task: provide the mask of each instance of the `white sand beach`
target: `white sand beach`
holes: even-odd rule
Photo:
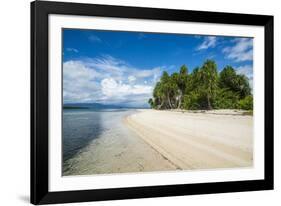
[[[64,162],[64,168],[63,175],[78,175],[101,174],[146,172],[203,169],[233,168],[242,167],[250,167],[253,163],[253,117],[248,115],[244,115],[240,112],[229,110],[186,112],[188,111],[161,111],[148,109],[146,110],[111,112],[103,112],[100,121],[103,129],[98,129],[99,133],[93,133],[91,129],[88,133],[96,137],[71,158]],[[71,112],[70,115],[72,122],[76,115],[80,122],[84,117],[86,122],[90,122],[88,129],[92,128],[92,122],[97,122],[96,117],[93,121],[89,121],[91,116],[97,116],[97,114],[81,112],[81,114]],[[83,126],[84,131],[88,131]],[[78,129],[81,127],[74,127]]]
[[[137,113],[127,116],[124,121],[127,126],[149,145],[177,168],[186,170],[195,169],[235,168],[238,167],[250,167],[253,163],[253,117],[248,115],[242,115],[242,113],[231,110],[224,110],[204,112],[199,112],[163,111],[151,110],[140,110]]]
[[[92,113],[86,112],[82,112],[70,112],[70,118],[72,122],[81,122],[83,118],[85,119],[82,125],[85,125],[87,121],[89,126],[88,129],[82,126],[82,131],[84,131],[83,136],[88,134],[95,137],[86,146],[82,148],[71,158],[64,162],[63,176],[76,175],[109,174],[116,173],[129,173],[142,172],[163,171],[176,170],[177,168],[159,152],[154,149],[141,138],[133,131],[124,124],[125,117],[136,112],[134,111],[120,111]],[[92,128],[95,122],[100,122],[102,129],[98,129],[98,133],[93,132]],[[72,126],[75,124],[69,124],[80,133],[81,131],[80,126]],[[100,119],[96,118],[98,115],[102,115]],[[91,121],[91,117],[95,117],[95,119]],[[78,140],[82,139],[78,136]]]

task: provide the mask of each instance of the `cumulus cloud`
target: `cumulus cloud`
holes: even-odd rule
[[[210,48],[214,48],[216,46],[217,38],[213,36],[207,36],[209,37],[204,37],[204,39],[202,43],[195,49],[197,50],[204,50]]]
[[[143,106],[147,104],[147,100],[152,94],[152,89],[156,82],[160,77],[162,71],[162,67],[141,70],[132,66],[121,60],[108,56],[104,56],[100,58],[86,59],[75,61],[68,61],[63,63],[63,94],[65,103],[76,102],[94,102],[106,104],[119,104],[131,106]]]
[[[63,64],[63,93],[64,101],[67,102],[85,102],[89,101],[94,98],[98,98],[100,95],[98,91],[99,89],[99,85],[96,80],[101,77],[102,74],[100,74],[94,70],[87,67],[82,63],[84,62],[76,61],[68,61]]]
[[[253,60],[253,39],[251,38],[236,38],[234,41],[234,46],[230,47],[226,47],[221,51],[226,54],[226,58],[231,59],[237,62],[249,61]]]
[[[127,97],[137,95],[142,95],[151,94],[152,90],[152,86],[141,85],[135,84],[137,85],[132,85],[124,83],[121,81],[118,82],[112,78],[106,78],[101,81],[101,90],[104,96],[104,98],[109,99],[113,98],[111,97],[119,98],[123,99],[123,97]]]

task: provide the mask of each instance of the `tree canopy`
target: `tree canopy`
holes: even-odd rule
[[[237,74],[234,68],[227,66],[219,73],[215,61],[211,60],[206,60],[200,68],[198,67],[193,70],[189,75],[188,73],[188,69],[184,64],[179,70],[179,72],[172,73],[170,76],[165,70],[160,79],[156,84],[153,91],[153,97],[149,99],[148,103],[150,104],[151,108],[158,109],[184,109],[193,110],[204,109],[208,110],[213,109],[238,109],[253,110],[253,99],[249,82],[249,80],[245,75]]]

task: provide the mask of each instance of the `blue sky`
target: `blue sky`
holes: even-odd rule
[[[106,104],[115,104],[127,106],[142,107],[147,106],[147,101],[151,96],[154,85],[159,79],[163,71],[168,71],[170,74],[179,70],[180,66],[186,64],[190,73],[196,67],[200,67],[206,59],[216,60],[219,72],[227,65],[233,66],[238,73],[244,74],[249,78],[252,85],[253,71],[253,38],[247,38],[212,36],[177,34],[164,34],[137,32],[124,32],[110,31],[67,29],[63,31],[63,89],[64,103],[85,102],[94,102]]]

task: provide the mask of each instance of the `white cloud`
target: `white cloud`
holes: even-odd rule
[[[96,102],[106,104],[119,104],[135,106],[142,106],[147,103],[147,99],[151,97],[153,87],[157,80],[159,79],[163,69],[160,67],[142,70],[131,66],[122,60],[116,59],[110,56],[104,56],[100,58],[88,59],[77,61],[68,61],[63,64],[63,94],[65,103],[70,102]]]
[[[112,78],[106,78],[101,81],[102,92],[106,97],[108,99],[113,98],[111,97],[123,98],[124,96],[127,97],[131,95],[138,95],[147,94],[151,94],[152,90],[152,86],[140,85],[132,85],[126,84],[121,81],[118,82]]]
[[[94,35],[91,35],[87,38],[92,42],[98,42],[99,43],[103,41],[98,37],[99,36]]]
[[[253,40],[250,38],[237,38],[234,40],[235,44],[235,45],[231,47],[226,47],[221,51],[226,54],[226,58],[231,59],[232,59],[237,62],[247,61],[250,60],[250,62],[253,58]]]
[[[214,48],[216,45],[217,40],[216,37],[212,36],[207,36],[209,37],[205,37],[203,41],[196,49],[197,50],[202,50],[210,48]]]
[[[145,79],[149,79],[155,83],[159,78],[161,75],[163,68],[164,67],[157,67],[149,69],[142,69],[136,68],[130,65],[126,62],[108,55],[104,55],[102,58],[88,59],[84,61],[86,65],[104,74],[104,76],[109,77],[115,76],[114,77],[117,81],[121,80],[123,81],[127,81],[129,76],[133,76],[137,79],[134,81],[139,81]]]
[[[99,96],[98,89],[99,91],[99,86],[96,81],[102,75],[97,72],[85,66],[82,62],[78,61],[68,61],[63,64],[63,96],[65,101],[68,102],[79,102],[84,101],[82,102],[88,101],[93,98],[95,98]]]
[[[253,69],[251,65],[243,65],[245,66],[240,66],[236,68],[236,72],[239,74],[242,74],[246,76],[247,78],[248,76],[250,86],[251,86],[252,89],[253,87]]]
[[[77,49],[73,48],[66,48],[66,51],[71,52],[73,52],[78,53],[79,51]]]
[[[148,70],[139,70],[136,74],[137,77],[143,78],[150,77],[155,75],[157,76],[161,74],[161,69],[163,68],[159,67],[156,67],[156,68]]]
[[[243,65],[245,66],[240,66],[236,68],[236,72],[239,74],[242,74],[246,76],[250,79],[251,78],[253,78],[253,69],[251,65]]]
[[[134,82],[136,79],[137,78],[131,75],[128,77],[128,81],[130,82]]]

